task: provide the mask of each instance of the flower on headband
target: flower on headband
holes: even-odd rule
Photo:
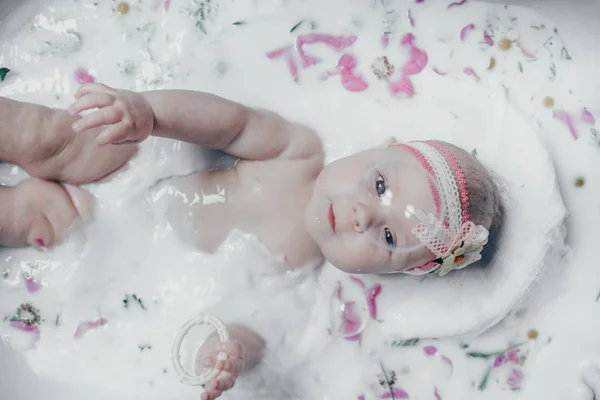
[[[454,270],[461,269],[481,259],[481,252],[485,244],[487,244],[489,232],[483,226],[479,225],[477,226],[473,226],[463,238],[454,245],[451,248],[447,255],[440,258],[441,266],[439,270],[439,275],[443,276]]]

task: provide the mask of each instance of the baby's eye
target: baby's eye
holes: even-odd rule
[[[395,247],[395,241],[393,233],[387,228],[385,228],[384,231],[384,236],[386,243],[389,247]]]
[[[378,195],[381,196],[385,193],[386,189],[386,186],[384,178],[380,175],[378,175],[378,176],[375,183],[375,188]]]

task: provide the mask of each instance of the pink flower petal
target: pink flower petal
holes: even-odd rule
[[[27,289],[29,293],[34,293],[41,289],[42,285],[31,278],[27,277],[25,279],[25,284]]]
[[[384,34],[385,35],[382,35],[381,41],[383,48],[387,48],[389,44],[389,39],[388,35]]]
[[[463,0],[459,2],[454,2],[450,4],[449,4],[447,8],[449,9],[455,6],[460,6],[466,3],[467,1],[468,0]]]
[[[344,339],[348,341],[360,341],[361,337],[360,333],[355,335],[346,337]]]
[[[565,124],[568,128],[573,138],[576,139],[578,138],[578,135],[571,117],[567,112],[560,110],[556,110],[553,114],[554,118],[556,118]]]
[[[433,70],[436,74],[440,75],[444,76],[442,75],[447,75],[447,73],[443,72],[442,72],[435,67],[434,66]]]
[[[411,33],[406,33],[402,38],[400,42],[401,45],[408,45],[412,46],[415,39],[415,36]]]
[[[94,83],[95,82],[95,78],[84,69],[82,68],[78,68],[75,72],[75,77],[76,81],[80,84],[90,83]]]
[[[407,16],[410,23],[413,28],[415,25],[414,20],[412,16],[411,9],[409,9],[407,13]]]
[[[354,335],[361,329],[362,323],[360,316],[355,309],[356,304],[352,301],[348,301],[344,303],[343,317],[343,321],[342,330],[345,335]]]
[[[346,76],[342,76],[342,84],[345,89],[351,92],[362,92],[368,88],[368,84],[365,80],[360,77],[357,77],[348,75]]]
[[[426,355],[430,355],[428,356],[434,355],[436,354],[438,350],[437,349],[435,346],[425,346],[423,349]]]
[[[511,350],[508,354],[508,360],[513,363],[518,364],[519,362],[518,350]]]
[[[402,72],[406,75],[414,75],[420,73],[424,69],[428,62],[428,58],[427,54],[423,51],[414,46],[411,49],[411,58],[403,68]]]
[[[411,81],[407,76],[403,75],[399,81],[395,83],[390,83],[389,88],[391,92],[394,96],[398,96],[401,93],[403,93],[410,97],[414,95],[415,91]]]
[[[100,318],[94,321],[86,321],[79,324],[74,335],[75,338],[79,338],[86,334],[89,330],[97,328],[106,325],[108,321],[104,318]]]
[[[507,384],[512,388],[517,388],[521,386],[523,379],[524,375],[522,371],[520,369],[514,368],[511,371],[507,380]]]
[[[288,66],[288,69],[293,78],[295,82],[299,82],[299,78],[298,67],[294,55],[293,46],[288,46],[283,48],[277,49],[266,53],[266,55],[269,59],[273,59],[284,58]]]
[[[461,41],[464,41],[468,32],[475,29],[475,25],[471,23],[467,25],[461,29],[460,34]]]
[[[363,395],[359,395],[361,396],[358,396],[357,400],[365,400],[365,396]]]
[[[434,389],[434,396],[436,400],[442,400],[442,399],[438,391],[438,389],[436,386]]]
[[[336,293],[338,300],[343,301],[343,289],[340,281],[337,282],[338,286],[336,292]]]
[[[381,292],[382,286],[379,284],[370,289],[370,290],[368,294],[367,300],[370,317],[376,320],[377,316],[376,298]]]
[[[343,87],[347,90],[353,92],[360,92],[365,90],[368,88],[368,84],[364,78],[356,70],[356,59],[351,54],[344,54],[339,60],[335,71],[326,72],[323,78],[327,79],[332,76],[340,75]]]
[[[354,44],[357,39],[357,36],[350,36],[346,37],[342,35],[338,36],[325,34],[311,33],[312,34],[301,35],[296,38],[296,49],[302,61],[302,66],[305,68],[318,63],[322,61],[322,58],[311,56],[305,53],[304,46],[308,44],[322,43],[327,45],[338,51],[340,51]]]
[[[364,290],[366,287],[364,283],[361,279],[354,276],[350,276],[350,280],[362,287]]]
[[[411,51],[409,60],[402,70],[403,74],[408,75],[412,75],[420,73],[424,69],[428,62],[428,54],[414,45],[415,38],[413,34],[409,33],[401,38],[401,45],[406,46],[410,46]]]
[[[14,328],[20,330],[24,332],[32,333],[34,336],[34,342],[32,346],[33,347],[40,340],[41,334],[41,333],[38,327],[34,325],[28,325],[20,321],[13,321],[9,324]]]
[[[591,112],[585,108],[584,107],[581,118],[584,122],[590,123],[588,124],[594,125],[595,123],[595,119]]]
[[[522,47],[522,46],[518,40],[514,40],[516,41],[512,41],[516,44],[516,46],[520,48],[521,51],[526,57],[535,59],[536,58],[537,58],[535,54],[529,51]]]
[[[464,68],[463,72],[467,75],[475,77],[476,80],[479,81],[480,81],[480,77],[477,74],[472,68],[468,67]]]
[[[486,43],[490,46],[493,46],[494,44],[494,42],[490,35],[486,32],[488,31],[484,31],[484,39]]]
[[[408,399],[409,397],[408,393],[405,391],[401,389],[397,388],[393,388],[390,393],[389,391],[382,394],[380,398],[383,399],[391,399],[392,397],[396,399]]]
[[[447,357],[442,355],[441,358],[443,363],[449,366],[452,371],[453,369],[453,362]]]
[[[171,0],[164,0],[163,5],[165,11],[169,11],[170,6],[171,4]]]
[[[504,354],[499,356],[494,360],[493,367],[496,368],[502,365],[506,358],[506,357]]]
[[[421,3],[425,0],[415,0],[416,3]]]

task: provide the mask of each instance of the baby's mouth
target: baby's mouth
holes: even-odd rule
[[[331,203],[329,209],[328,213],[328,217],[330,224],[331,227],[334,233],[335,233],[335,216],[332,205]]]

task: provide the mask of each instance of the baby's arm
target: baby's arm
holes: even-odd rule
[[[78,99],[70,109],[73,114],[93,108],[101,110],[82,118],[75,130],[113,124],[98,137],[99,144],[118,143],[129,141],[142,141],[151,133],[158,136],[180,140],[224,151],[237,157],[254,160],[265,160],[277,158],[298,159],[310,158],[322,155],[321,143],[315,132],[304,126],[287,121],[275,113],[251,108],[207,93],[183,90],[163,90],[138,93],[113,89],[99,84],[83,85],[76,96]]]
[[[206,341],[197,354],[196,359],[196,373],[200,374],[203,368],[209,368],[213,367],[221,371],[217,378],[207,384],[205,388],[206,392],[202,397],[202,400],[213,400],[220,396],[223,392],[232,388],[239,374],[254,367],[260,360],[265,346],[264,340],[253,331],[245,326],[239,325],[228,325],[228,329],[230,336],[230,342],[221,343],[217,335]],[[221,351],[228,355],[228,360],[217,360],[217,356]]]
[[[314,132],[305,126],[290,122],[270,111],[250,108],[235,102],[202,92],[178,90],[174,91],[158,91],[141,93],[153,108],[155,119],[155,125],[153,135],[172,138],[201,145],[220,150],[241,158],[255,160],[264,160],[278,158],[301,158],[314,156],[313,151],[320,151],[320,143]]]

